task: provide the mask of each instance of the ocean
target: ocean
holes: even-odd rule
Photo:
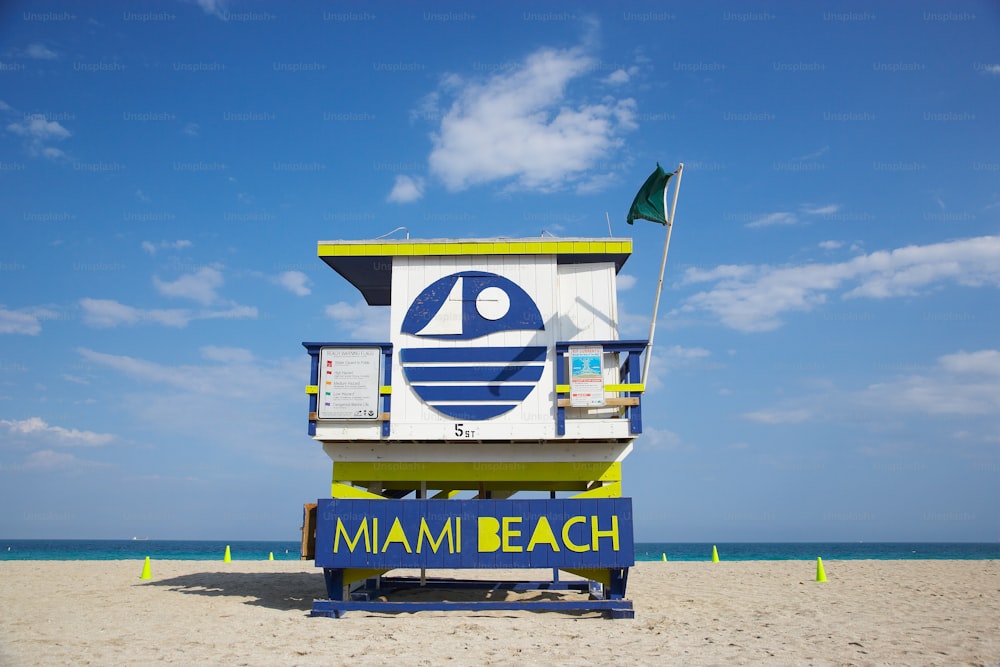
[[[635,561],[661,561],[665,555],[668,561],[711,561],[712,546],[716,546],[720,561],[813,560],[820,557],[826,560],[855,560],[864,559],[887,560],[1000,560],[1000,543],[888,543],[868,542],[846,543],[685,543],[635,543]],[[228,545],[232,560],[267,560],[272,553],[275,560],[299,560],[299,541],[232,541],[134,540],[0,540],[0,560],[141,560],[148,556],[152,559],[221,561]]]

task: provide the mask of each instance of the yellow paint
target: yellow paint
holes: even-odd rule
[[[305,388],[305,393],[308,394],[318,394],[318,386],[316,385],[307,385]]]
[[[505,552],[521,552],[523,549],[519,546],[510,544],[510,539],[522,536],[520,530],[515,530],[510,527],[514,524],[519,524],[523,521],[521,517],[512,517],[504,516],[501,521],[502,527],[503,542],[502,549]]]
[[[617,498],[622,496],[622,487],[619,481],[599,486],[571,496],[573,498]]]
[[[548,520],[545,516],[541,516],[538,521],[532,534],[527,547],[527,551],[531,552],[537,544],[549,544],[555,553],[561,551],[557,540],[552,530]]]
[[[629,384],[606,384],[604,388],[606,393],[619,392],[644,392],[644,384],[640,383],[633,383]],[[555,390],[559,394],[565,394],[570,393],[570,384],[557,384]]]
[[[562,537],[564,543],[569,550],[575,552],[586,552],[590,550],[589,545],[578,545],[572,542],[569,537],[569,530],[574,524],[586,522],[586,516],[576,516],[569,519],[563,524]]]
[[[342,570],[343,584],[348,585],[354,582],[382,575],[389,571],[385,569],[372,569],[350,568],[346,568]]]
[[[405,242],[401,241],[394,243],[326,243],[318,244],[317,253],[319,257],[407,256],[418,255],[479,255],[544,254],[632,254],[632,241],[491,241],[467,242],[435,242],[421,241]]]
[[[455,544],[451,521],[446,521],[436,540],[434,538],[427,523],[425,517],[421,519],[417,542],[417,553],[421,553],[423,542],[425,537],[430,544],[433,554],[437,552],[445,537],[447,537],[448,543],[448,554],[455,554]],[[456,529],[460,531],[460,527],[461,517],[455,517]]]
[[[401,543],[407,553],[413,553],[412,549],[408,541],[405,533],[398,517],[396,516],[383,545],[381,550],[384,554],[391,544]]]
[[[331,494],[331,498],[343,499],[352,498],[385,500],[386,498],[377,494],[371,493],[366,490],[335,481],[332,483]]]
[[[501,545],[501,540],[499,536],[500,527],[500,523],[495,517],[487,516],[480,516],[477,523],[478,533],[477,543],[479,552],[484,552],[489,553],[497,551]]]
[[[382,395],[391,395],[392,391],[392,390],[391,386],[380,386],[379,389],[379,394]]]
[[[610,572],[608,569],[586,568],[575,569],[561,568],[564,571],[605,585],[610,587],[611,581]]]
[[[383,462],[336,462],[335,477],[338,481],[362,481],[403,482],[422,481],[449,482],[453,481],[512,482],[511,488],[520,488],[517,482],[544,482],[595,481],[610,482],[621,481],[621,462],[615,462],[486,462],[394,462],[390,467]]]
[[[596,551],[600,538],[607,537],[611,537],[614,551],[619,551],[619,542],[618,519],[618,515],[611,515],[611,520],[612,524],[610,529],[600,531],[597,516],[591,516],[591,529],[592,543]]]

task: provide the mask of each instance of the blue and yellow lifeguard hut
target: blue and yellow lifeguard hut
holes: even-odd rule
[[[620,340],[616,277],[633,250],[631,239],[541,238],[514,239],[348,240],[318,242],[318,257],[359,290],[369,306],[390,306],[389,342],[304,342],[311,359],[308,431],[333,461],[330,497],[319,499],[315,512],[315,562],[324,569],[329,599],[315,601],[313,615],[337,616],[352,610],[482,609],[593,609],[615,617],[632,617],[632,604],[625,596],[628,568],[634,564],[631,498],[622,498],[622,464],[642,430],[640,368],[646,340]],[[506,582],[503,587],[579,589],[579,600],[532,602],[403,603],[373,599],[372,590],[414,583],[384,576],[399,567],[432,570],[463,568],[552,568],[552,581]],[[558,570],[582,576],[575,581],[559,581]],[[435,580],[421,577],[420,584],[435,585]]]

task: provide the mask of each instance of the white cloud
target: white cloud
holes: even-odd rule
[[[776,212],[763,215],[757,218],[746,225],[749,228],[757,228],[778,225],[790,225],[797,224],[799,220],[795,214],[790,212]]]
[[[183,275],[174,281],[170,282],[161,280],[157,277],[152,278],[154,285],[161,295],[170,297],[190,299],[205,305],[209,305],[218,300],[218,295],[216,291],[223,283],[222,273],[217,269],[210,267],[204,267],[195,272]]]
[[[823,241],[818,244],[819,247],[825,250],[835,250],[843,247],[844,243],[840,241],[829,240],[827,241]]]
[[[229,3],[224,0],[194,0],[195,3],[202,9],[205,14],[215,16],[225,20],[227,11],[226,8]]]
[[[48,121],[43,114],[31,114],[20,121],[8,123],[6,130],[22,138],[25,142],[25,147],[29,155],[45,157],[51,159],[58,159],[65,157],[65,153],[59,149],[46,145],[49,143],[63,140],[71,136],[71,132],[56,121]]]
[[[22,121],[11,123],[7,126],[7,130],[19,136],[44,141],[60,140],[72,136],[70,132],[57,121],[50,121],[40,114],[32,114]]]
[[[50,49],[42,43],[37,42],[31,44],[26,48],[25,53],[28,57],[35,59],[48,60],[58,59],[58,54]]]
[[[566,90],[570,82],[593,71],[594,60],[580,47],[562,50],[545,48],[532,53],[525,60],[484,80],[466,81],[454,75],[446,78],[435,95],[453,100],[442,116],[438,130],[432,134],[433,149],[429,157],[430,171],[442,180],[449,190],[456,191],[495,181],[504,181],[513,189],[549,191],[577,184],[611,152],[622,144],[621,135],[635,128],[635,100],[607,97],[595,103],[568,99]]]
[[[618,274],[617,279],[617,289],[620,291],[625,291],[633,288],[637,282],[637,278],[635,276],[628,274]]]
[[[58,318],[58,313],[48,308],[34,307],[15,310],[9,310],[0,305],[0,334],[14,334],[37,335],[41,330],[41,320]]]
[[[373,307],[361,302],[352,305],[345,302],[338,302],[325,308],[326,315],[349,332],[348,336],[352,339],[359,340],[380,341],[389,340],[389,309],[384,307]]]
[[[720,266],[710,270],[687,269],[682,282],[687,285],[714,281],[712,288],[689,297],[681,308],[682,312],[706,311],[718,317],[723,324],[741,331],[766,331],[782,326],[781,314],[792,311],[809,311],[823,303],[840,289],[840,298],[884,298],[915,295],[946,283],[953,283],[965,286],[1000,286],[1000,236],[986,236],[876,252],[858,256],[844,262],[782,267],[763,265]]]
[[[830,205],[816,206],[811,206],[807,205],[802,207],[800,210],[807,215],[832,215],[840,210],[840,206],[836,204],[828,204]]]
[[[110,328],[122,325],[132,325],[149,323],[180,328],[186,327],[192,320],[207,319],[255,319],[259,313],[255,307],[233,305],[221,310],[210,310],[194,311],[187,309],[142,309],[127,305],[114,300],[83,298],[79,302],[83,312],[83,322],[88,326],[96,328]]]
[[[275,283],[281,286],[297,296],[306,296],[312,292],[308,286],[310,281],[306,274],[300,271],[287,271],[278,275],[274,280]]]
[[[745,413],[741,416],[748,420],[760,423],[771,424],[793,424],[805,422],[810,419],[811,414],[808,410],[800,409],[793,410],[765,410]]]
[[[200,350],[202,357],[208,360],[213,361],[236,364],[251,363],[255,360],[252,351],[243,348],[214,346],[202,346]]]
[[[604,80],[605,83],[612,85],[621,85],[629,82],[633,73],[634,73],[637,68],[630,68],[627,70],[623,68],[619,68],[607,76]]]
[[[1000,75],[1000,64],[990,64],[983,66],[983,71],[992,74]]]
[[[141,248],[146,252],[153,255],[160,250],[178,250],[190,247],[193,245],[190,240],[183,240],[154,242],[146,241],[141,242]]]
[[[423,196],[424,190],[424,180],[419,177],[413,177],[405,175],[397,175],[392,190],[388,196],[387,201],[395,203],[408,203],[419,200]]]
[[[49,424],[39,417],[32,417],[24,420],[0,420],[0,426],[7,437],[29,436],[32,441],[41,441],[50,445],[71,447],[76,446],[84,446],[89,447],[109,445],[114,439],[114,435],[66,428]]]

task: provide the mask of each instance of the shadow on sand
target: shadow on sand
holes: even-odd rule
[[[323,573],[249,573],[227,572],[202,572],[146,582],[142,585],[165,587],[180,593],[208,596],[226,596],[246,598],[245,604],[254,605],[285,611],[297,610],[307,612],[312,608],[313,600],[327,597]]]

